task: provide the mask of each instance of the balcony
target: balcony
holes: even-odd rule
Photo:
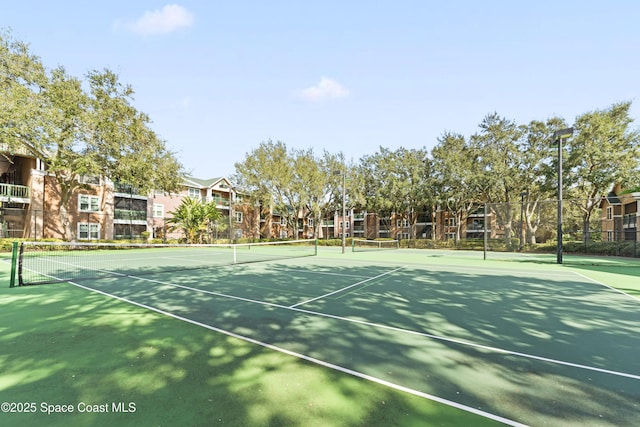
[[[147,220],[147,212],[145,211],[128,210],[120,209],[114,209],[114,223],[119,224],[133,224],[142,225],[146,224]]]
[[[480,208],[470,211],[468,217],[471,218],[483,217],[485,216],[485,212],[484,208]]]
[[[133,187],[132,185],[119,183],[115,183],[114,186],[114,191],[117,193],[126,194],[130,195],[131,194],[136,194],[134,195],[140,194],[137,188]]]
[[[0,184],[0,201],[4,202],[25,203],[30,203],[30,188],[27,186],[7,184]]]
[[[623,220],[623,228],[627,229],[628,228],[637,228],[637,218],[636,213],[630,213],[632,214],[628,214],[624,215]]]
[[[207,203],[215,203],[216,207],[219,208],[229,208],[229,200],[224,198],[216,197],[207,197],[205,201]]]

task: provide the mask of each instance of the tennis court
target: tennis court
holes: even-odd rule
[[[198,262],[206,248],[152,254],[149,258],[132,251],[121,265],[112,265],[106,275],[104,267],[95,267],[101,274],[61,279],[89,292],[93,291],[204,329],[213,334],[223,334],[336,371],[473,414],[508,425],[635,426],[640,419],[640,299],[589,276],[590,271],[529,260],[525,262],[482,261],[481,255],[404,249],[339,253],[340,248],[305,248],[304,256],[266,258],[265,262],[231,264],[227,261],[204,266]],[[56,269],[73,262],[55,260]],[[135,263],[139,259],[154,259],[149,265]],[[103,260],[108,254],[103,251],[96,257]],[[179,268],[191,262],[194,268]],[[48,270],[46,276],[60,274]]]

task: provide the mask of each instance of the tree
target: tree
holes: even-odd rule
[[[283,217],[288,228],[297,228],[297,217],[300,206],[299,198],[293,189],[294,173],[294,166],[285,143],[280,141],[274,142],[270,140],[260,144],[258,148],[246,154],[243,162],[235,164],[236,174],[233,181],[254,200],[258,200],[268,213],[275,211]]]
[[[570,196],[581,201],[578,205],[582,213],[584,237],[588,237],[591,213],[599,205],[600,199],[616,183],[624,185],[637,176],[640,160],[640,133],[630,128],[633,121],[629,113],[631,101],[614,104],[608,109],[585,113],[577,117],[574,126],[576,134],[573,138],[568,139],[565,146],[567,151],[566,162],[566,180]]]
[[[263,206],[268,206],[267,212],[275,211],[283,217],[288,227],[293,230],[294,236],[298,237],[299,229],[299,219],[306,218],[313,219],[314,224],[313,235],[317,236],[322,217],[322,213],[327,203],[330,190],[331,175],[327,168],[331,163],[331,156],[325,152],[325,157],[322,161],[316,157],[312,149],[295,149],[289,150],[284,142],[265,141],[259,147],[246,155],[244,161],[235,165],[237,172],[233,178],[237,185],[250,195],[255,200],[259,200]]]
[[[549,162],[554,155],[553,151],[550,146],[550,142],[554,129],[566,128],[564,120],[558,117],[551,117],[545,122],[533,120],[527,126],[525,135],[521,146],[522,154],[522,161],[521,180],[525,187],[521,193],[524,233],[524,240],[521,244],[536,244],[536,235],[540,227],[547,222],[549,212],[547,200],[555,198],[557,188],[556,180],[557,174],[556,169],[552,168]],[[549,230],[554,228],[549,226]]]
[[[172,216],[166,221],[171,224],[173,229],[179,229],[184,233],[187,243],[203,243],[205,236],[221,218],[221,214],[217,209],[215,202],[204,203],[198,198],[193,198],[189,197],[184,199],[175,211],[169,212]]]
[[[324,159],[317,159],[314,154],[312,149],[306,150],[296,150],[294,153],[294,184],[296,181],[299,188],[301,201],[303,204],[304,213],[313,220],[313,237],[319,236],[319,229],[322,219],[322,214],[327,204],[328,184],[330,178],[330,174],[326,169],[325,164],[328,154],[325,150]]]
[[[418,215],[417,208],[428,204],[432,198],[432,188],[430,184],[430,163],[427,149],[408,149],[401,147],[395,151],[380,147],[376,154],[364,156],[360,161],[360,170],[366,184],[365,205],[370,210],[383,213],[385,220],[390,219],[393,213],[400,218],[406,219],[409,226],[410,238],[415,238],[415,225]]]
[[[45,134],[40,119],[46,110],[40,93],[48,80],[45,69],[38,57],[31,54],[28,45],[24,42],[13,40],[8,32],[0,32],[0,141],[6,151],[14,152],[27,149],[25,144],[43,138]]]
[[[456,241],[460,238],[462,225],[466,222],[467,216],[472,209],[480,203],[479,182],[482,178],[478,170],[477,156],[461,134],[448,132],[438,139],[438,144],[432,149],[432,165],[434,184],[436,191],[438,205],[454,216],[456,230],[455,237]]]
[[[2,106],[0,116],[0,139],[6,144],[9,151],[23,150],[44,162],[47,173],[55,178],[60,196],[60,214],[64,237],[71,240],[74,236],[68,210],[69,202],[73,193],[83,186],[81,176],[92,175],[131,185],[143,193],[155,189],[170,192],[179,190],[182,167],[175,156],[149,127],[150,119],[132,105],[134,91],[130,86],[120,83],[117,75],[108,70],[87,73],[88,91],[83,90],[83,81],[68,74],[62,66],[48,72],[37,57],[30,54],[26,44],[12,41],[5,36],[0,38],[0,58]]]
[[[518,199],[527,184],[523,179],[523,158],[521,146],[524,133],[524,128],[494,112],[486,116],[480,124],[480,132],[471,137],[470,146],[475,153],[474,157],[480,168],[482,179],[476,181],[479,189],[484,196],[486,202],[493,203],[503,203],[502,209],[494,209],[493,212],[504,229],[505,239],[509,246],[513,232],[512,227],[515,211],[511,207],[510,203]]]

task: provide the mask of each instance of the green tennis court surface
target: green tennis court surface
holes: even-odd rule
[[[126,275],[2,290],[1,315],[3,372],[0,376],[1,401],[61,402],[77,405],[80,401],[136,402],[136,413],[0,414],[1,420],[23,425],[28,421],[83,425],[118,423],[153,424],[220,425],[513,425],[614,426],[637,425],[640,415],[640,271],[632,260],[616,261],[611,267],[581,263],[558,266],[534,257],[510,261],[482,261],[482,254],[417,250],[371,251],[341,254],[339,248],[319,248],[319,256],[164,272],[127,270]],[[43,386],[53,378],[64,383],[50,386],[64,395],[53,396]],[[100,383],[93,393],[89,384],[73,385],[89,376]],[[96,339],[115,343],[107,358]],[[159,422],[159,412],[179,416],[171,422]],[[59,333],[63,348],[50,344]],[[48,318],[32,318],[42,311]]]

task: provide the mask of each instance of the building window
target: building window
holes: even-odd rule
[[[614,207],[610,206],[608,207],[607,208],[606,214],[607,216],[607,220],[609,220],[613,219],[613,208]]]
[[[164,216],[164,205],[162,204],[154,204],[153,207],[153,217],[156,218],[163,218]]]
[[[408,221],[405,217],[405,219],[398,219],[397,222],[397,227],[408,227]]]
[[[196,188],[193,188],[189,187],[188,190],[188,195],[190,198],[194,198],[199,199],[201,198],[200,190]]]
[[[285,226],[286,226],[286,218],[284,217],[280,217],[280,225]]]
[[[613,231],[607,231],[607,241],[611,241],[610,242],[614,240],[614,235]]]
[[[484,228],[484,219],[473,219],[471,226],[472,230],[483,230]]]
[[[243,213],[241,212],[235,212],[236,223],[242,223],[243,221]]]
[[[99,196],[79,195],[79,210],[83,212],[99,212]]]
[[[78,238],[81,240],[95,240],[99,239],[100,235],[100,228],[99,224],[95,223],[78,223]]]
[[[349,229],[350,227],[350,223],[349,221],[345,221],[344,224],[341,220],[339,225],[341,230],[343,228],[343,224],[345,229]]]
[[[314,225],[314,220],[311,218],[310,217],[307,221],[308,228],[309,227],[313,227]]]

